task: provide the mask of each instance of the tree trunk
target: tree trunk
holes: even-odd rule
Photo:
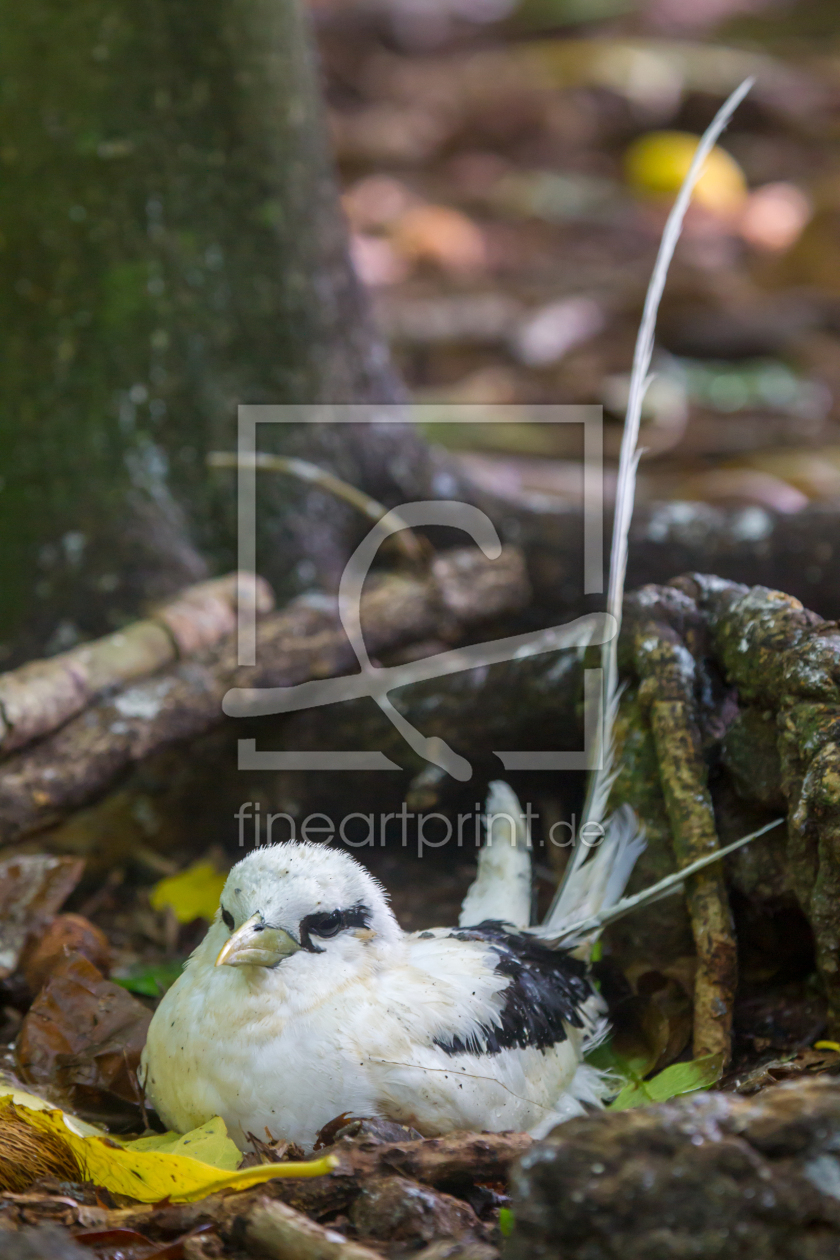
[[[398,392],[350,265],[319,102],[317,75],[303,15],[294,0],[106,0],[34,0],[22,8],[6,0],[0,5],[0,322],[0,442],[4,454],[0,503],[0,665],[103,632],[137,614],[141,605],[234,560],[235,498],[229,477],[205,469],[206,451],[235,445],[237,403],[387,400]],[[385,430],[364,454],[388,483],[394,435]],[[290,492],[274,488],[265,507],[280,516]],[[296,556],[276,557],[282,537],[274,536],[274,567],[287,572]],[[350,431],[338,443],[352,450],[360,438]]]

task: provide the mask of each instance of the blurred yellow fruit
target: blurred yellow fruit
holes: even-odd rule
[[[675,131],[660,131],[645,134],[632,143],[625,155],[625,174],[630,185],[640,193],[656,196],[672,196],[677,193],[691,165],[699,140],[694,134]],[[694,201],[715,214],[729,215],[739,210],[747,197],[747,186],[743,172],[733,158],[721,148],[715,147],[709,155],[694,191]]]

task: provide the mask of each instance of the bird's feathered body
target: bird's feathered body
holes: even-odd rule
[[[247,1146],[249,1132],[264,1140],[266,1132],[310,1147],[319,1129],[338,1114],[381,1115],[412,1125],[428,1136],[458,1129],[543,1131],[599,1100],[601,1075],[581,1062],[584,1045],[598,1035],[603,1013],[584,963],[504,924],[494,923],[408,934],[401,931],[377,882],[349,854],[315,845],[288,844],[257,850],[233,868],[221,900],[220,914],[155,1013],[143,1058],[145,1092],[167,1125],[183,1132],[219,1113],[240,1145]],[[214,965],[232,937],[222,915],[232,919],[237,936],[257,913],[262,919],[245,936],[258,945],[278,927],[298,944],[274,964]]]

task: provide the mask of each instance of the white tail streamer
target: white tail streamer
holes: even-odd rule
[[[582,823],[602,822],[615,776],[614,728],[619,698],[617,654],[627,567],[629,534],[635,500],[637,467],[641,453],[638,444],[643,402],[649,382],[657,315],[667,276],[691,196],[707,158],[736,109],[755,81],[749,77],[729,96],[702,137],[666,224],[647,292],[635,348],[619,463],[606,610],[616,619],[616,635],[601,648],[604,679],[604,717],[598,740]],[[547,935],[561,930],[581,898],[592,900],[595,888],[602,886],[601,912],[609,908],[608,894],[618,899],[644,843],[642,830],[633,813],[626,806],[604,822],[605,837],[596,857],[585,862],[591,850],[579,842],[572,854],[565,875],[540,932]],[[624,874],[624,884],[600,874],[609,854]],[[590,866],[599,868],[585,881],[580,876]],[[708,861],[718,860],[720,853],[710,855]],[[634,855],[628,869],[629,854]]]
[[[680,891],[686,878],[698,872],[713,862],[720,860],[785,822],[782,817],[722,848],[707,854],[634,895],[609,902],[609,888],[602,904],[594,913],[576,918],[571,915],[564,921],[551,943],[558,945],[572,945],[583,939],[593,942],[603,929],[632,911],[653,903]],[[628,854],[633,843],[639,839],[638,829],[623,851]],[[594,862],[583,866],[578,874],[585,872]],[[540,928],[540,935],[545,935],[545,930]],[[632,857],[635,863],[637,854]]]

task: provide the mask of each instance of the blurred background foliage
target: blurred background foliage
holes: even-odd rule
[[[607,410],[607,458],[615,461],[633,342],[646,284],[665,214],[699,135],[726,92],[749,73],[756,85],[706,169],[672,271],[660,322],[656,381],[648,397],[641,496],[648,499],[686,499],[795,512],[840,497],[840,156],[837,145],[840,95],[840,15],[831,3],[773,0],[650,0],[311,0],[356,269],[372,292],[380,322],[415,399],[488,403],[602,402]],[[557,426],[551,442],[522,425],[485,437],[476,428],[447,431],[472,476],[499,492],[575,499],[581,494],[575,426]]]

